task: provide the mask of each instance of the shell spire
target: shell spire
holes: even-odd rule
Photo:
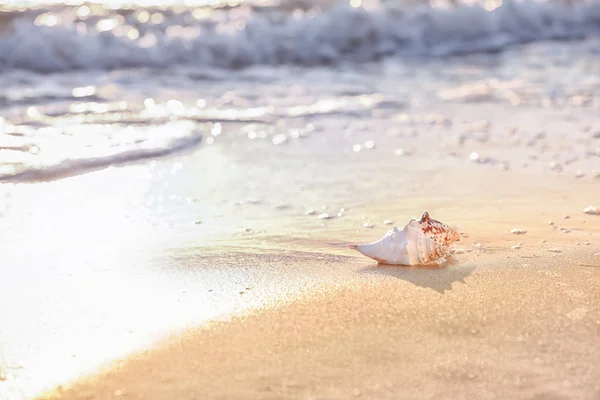
[[[418,221],[420,227],[424,234],[437,242],[447,246],[456,241],[460,241],[460,236],[457,231],[453,227],[431,218],[430,217],[428,212],[424,211],[421,217]]]
[[[349,245],[348,247],[358,251],[364,255],[375,260],[379,263],[386,264],[411,265],[422,265],[431,263],[447,255],[449,245],[460,239],[458,232],[450,226],[430,218],[429,214],[425,211],[419,220],[413,219],[400,231],[396,226],[381,239],[375,242],[368,244]]]

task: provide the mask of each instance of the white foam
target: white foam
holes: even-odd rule
[[[196,19],[191,8],[179,13],[162,11],[162,22],[141,24],[135,17],[124,18],[115,13],[107,17],[117,19],[120,25],[110,31],[98,32],[96,20],[74,23],[68,19],[72,11],[64,11],[55,26],[39,26],[34,23],[36,15],[23,17],[12,22],[12,33],[0,38],[0,67],[25,69],[44,72],[77,69],[109,69],[133,67],[165,67],[181,64],[217,67],[236,68],[259,64],[273,65],[284,64],[314,65],[335,63],[372,61],[387,56],[442,56],[500,50],[510,45],[537,40],[574,39],[600,34],[600,2],[580,2],[569,5],[556,2],[545,2],[504,0],[501,6],[490,12],[478,6],[459,6],[448,10],[421,6],[408,10],[381,6],[372,10],[353,8],[346,4],[340,4],[328,10],[314,13],[256,12],[249,8],[242,12],[237,8],[213,13],[212,17]]]
[[[194,147],[200,143],[201,137],[195,125],[188,121],[176,121],[165,124],[140,128],[82,125],[78,127],[77,135],[62,135],[52,132],[52,128],[46,128],[47,131],[31,129],[29,137],[24,137],[4,135],[0,143],[4,145],[4,152],[0,166],[0,182],[26,182],[51,180],[83,173],[111,166],[124,164],[166,155]],[[16,140],[6,142],[11,138]],[[43,140],[44,135],[49,137]]]

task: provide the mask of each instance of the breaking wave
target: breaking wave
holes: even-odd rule
[[[241,68],[258,64],[271,65],[289,64],[306,65],[338,64],[344,62],[367,62],[386,57],[435,57],[501,50],[511,45],[538,40],[572,40],[600,34],[600,2],[581,2],[571,3],[504,0],[499,7],[489,11],[478,5],[461,5],[443,9],[426,6],[406,7],[380,5],[372,10],[340,3],[324,10],[291,11],[278,8],[262,10],[246,5],[215,10],[199,8],[113,10],[96,15],[80,6],[18,13],[10,20],[8,32],[0,37],[0,68],[24,69],[41,72],[51,72],[77,69],[164,68],[180,64],[226,68]]]

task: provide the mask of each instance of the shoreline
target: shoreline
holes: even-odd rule
[[[305,215],[306,203],[299,198],[284,208],[273,207],[276,199],[267,198],[257,204],[223,206],[225,217],[193,224],[195,207],[205,208],[204,203],[190,203],[174,221],[186,221],[172,227],[141,224],[134,213],[126,219],[128,197],[111,198],[104,187],[125,188],[138,184],[144,166],[133,166],[108,170],[40,185],[14,186],[13,206],[5,221],[21,228],[38,223],[26,233],[38,241],[25,245],[16,237],[6,259],[20,273],[0,284],[0,304],[20,304],[21,312],[5,316],[13,325],[2,340],[22,368],[14,371],[9,357],[5,387],[40,388],[24,398],[40,398],[40,390],[63,385],[66,392],[47,395],[56,399],[117,397],[113,387],[138,382],[128,390],[131,398],[171,400],[167,393],[154,397],[143,390],[153,381],[152,393],[164,390],[147,371],[173,361],[172,384],[164,384],[164,389],[180,391],[182,398],[205,395],[198,386],[185,393],[190,381],[203,381],[184,369],[187,351],[171,357],[164,348],[180,342],[195,348],[197,334],[215,346],[217,332],[226,332],[231,347],[258,344],[263,350],[279,336],[299,341],[317,331],[329,347],[347,331],[358,335],[363,324],[380,326],[381,332],[371,332],[375,354],[380,354],[392,370],[426,368],[417,362],[422,355],[408,351],[419,343],[406,329],[396,325],[389,303],[379,312],[378,295],[402,305],[403,324],[419,313],[430,317],[416,320],[409,327],[418,332],[423,322],[432,326],[439,316],[428,307],[446,303],[444,310],[457,318],[452,330],[469,331],[472,320],[460,319],[463,313],[479,321],[485,314],[473,311],[471,304],[486,304],[500,320],[509,316],[512,325],[503,332],[512,337],[527,333],[514,327],[523,324],[537,332],[534,336],[554,343],[567,338],[550,320],[542,320],[550,335],[544,337],[536,324],[519,314],[528,307],[541,311],[560,310],[559,321],[581,321],[586,327],[570,332],[590,348],[600,335],[595,321],[600,321],[595,301],[600,260],[600,216],[582,214],[590,199],[600,198],[600,191],[586,182],[564,177],[528,175],[481,166],[452,169],[442,174],[414,169],[403,193],[388,189],[368,203],[357,197],[330,203],[327,211],[348,207],[343,217],[322,221],[314,215]],[[457,227],[468,235],[454,246],[455,257],[440,268],[377,267],[373,261],[345,247],[346,243],[368,242],[379,238],[390,227],[378,222],[391,217],[399,228],[422,212],[425,197],[432,217]],[[304,383],[301,391],[257,392],[254,383],[234,391],[235,381],[225,381],[204,370],[211,398],[305,398],[308,392],[346,398],[345,379]],[[380,390],[355,385],[366,398],[386,398],[385,387],[400,389],[382,375],[359,367],[377,364],[357,347],[356,373],[379,382]],[[200,170],[192,155],[157,161],[156,168],[171,169],[174,163],[181,163],[185,185],[176,192],[200,198],[191,190],[194,171]],[[402,330],[393,340],[397,344],[405,334],[414,339],[402,357],[389,358],[376,347],[389,345],[386,331]],[[330,363],[328,368],[314,371],[325,377],[343,374],[347,366],[309,352],[314,361]],[[86,191],[96,201],[74,214],[68,194]],[[253,352],[260,362],[255,372],[265,367],[270,387],[287,378],[268,368],[266,360]],[[205,354],[215,371],[229,368],[227,354]],[[248,320],[255,331],[264,326],[266,336],[243,337]],[[579,380],[577,396],[585,399],[594,385]],[[40,345],[39,354],[26,360],[18,351]],[[288,332],[274,329],[292,322],[308,329]],[[50,207],[44,216],[26,213],[42,204]],[[444,338],[450,348],[476,344],[467,342],[454,343],[448,334]],[[581,366],[590,374],[598,374],[593,362]],[[493,384],[490,371],[480,372],[487,377],[479,385]],[[528,230],[523,236],[509,233],[513,227]],[[316,325],[304,319],[311,314],[323,321]],[[363,228],[366,215],[376,228]],[[293,356],[288,360],[302,364],[304,356]],[[208,234],[218,221],[219,235]],[[287,358],[280,354],[277,361],[283,366]],[[536,388],[549,382],[534,380]],[[489,336],[501,347],[500,337]],[[33,244],[39,255],[27,251]],[[352,320],[352,309],[361,317]],[[253,368],[253,359],[242,368]],[[545,300],[545,286],[552,300]],[[574,362],[563,354],[565,364]],[[384,319],[371,320],[370,313]],[[343,321],[335,312],[345,312]],[[510,247],[521,241],[521,249]],[[62,224],[58,231],[53,222]]]
[[[119,133],[118,125],[138,121],[132,133],[139,133],[166,117],[178,119],[191,115],[198,127],[211,128],[206,141],[196,151],[40,184],[0,184],[0,206],[3,266],[11,272],[0,282],[0,398],[27,400],[62,384],[66,391],[57,398],[171,398],[170,391],[182,398],[305,398],[311,395],[342,399],[356,395],[381,399],[401,393],[412,399],[425,387],[437,398],[479,397],[475,389],[521,397],[593,397],[598,376],[598,266],[600,258],[600,216],[582,214],[583,207],[599,205],[597,113],[594,42],[564,45],[538,44],[491,55],[478,55],[417,65],[386,61],[359,68],[283,68],[209,72],[183,67],[163,72],[132,70],[93,74],[83,72],[53,75],[57,85],[46,98],[46,77],[34,75],[34,97],[20,92],[7,120],[10,125],[25,124],[42,156],[62,155],[62,148],[44,147],[45,140],[64,137],[76,143],[97,123],[107,123]],[[456,257],[440,268],[375,267],[374,262],[345,247],[348,243],[371,243],[393,227],[382,222],[391,219],[399,228],[426,210],[434,218],[457,228],[467,236],[454,246]],[[72,97],[74,88],[94,85],[104,105],[90,108],[92,120],[84,123],[70,105],[100,99]],[[24,90],[17,71],[4,78]],[[54,119],[39,119],[29,103]],[[125,100],[128,109],[105,112]],[[511,229],[527,230],[525,235],[510,234]]]

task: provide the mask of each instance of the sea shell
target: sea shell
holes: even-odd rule
[[[400,231],[396,226],[391,230],[380,240],[370,244],[349,245],[348,247],[356,250],[366,256],[384,264],[411,265],[425,265],[437,260],[448,254],[448,249],[450,244],[460,239],[458,232],[453,228],[436,220],[430,218],[429,214],[425,211],[419,220],[413,219]]]

